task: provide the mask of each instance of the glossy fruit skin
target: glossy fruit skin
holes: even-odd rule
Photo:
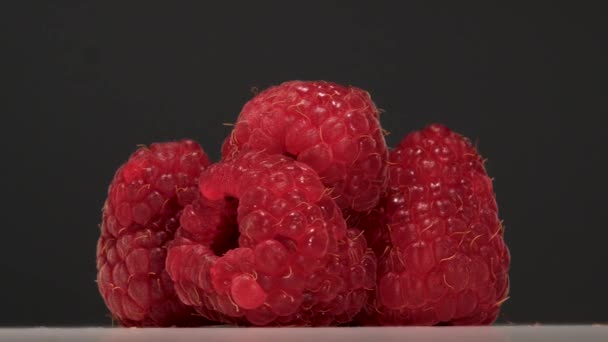
[[[307,164],[319,174],[325,186],[331,189],[331,195],[341,209],[347,209],[357,212],[365,212],[375,207],[386,186],[386,173],[387,147],[379,121],[379,112],[367,92],[358,88],[324,81],[291,81],[266,89],[245,104],[231,134],[224,142],[222,156],[228,160],[242,151],[252,150],[286,155]]]
[[[180,302],[174,290],[173,283],[165,270],[166,247],[173,239],[183,207],[199,198],[198,183],[199,175],[209,163],[207,156],[197,143],[189,139],[177,142],[157,143],[138,149],[116,173],[108,190],[108,196],[103,207],[101,231],[97,246],[97,283],[99,291],[114,320],[125,326],[193,326],[206,324],[207,320],[196,316],[194,310]]]
[[[367,246],[365,238],[360,231],[348,228],[338,207],[328,195],[317,174],[308,166],[281,155],[269,155],[259,152],[249,152],[212,166],[201,175],[201,201],[187,208],[182,218],[178,236],[170,248],[167,259],[167,268],[182,302],[195,308],[200,315],[216,321],[241,325],[272,326],[318,326],[335,325],[351,321],[367,301],[375,283],[376,267],[375,255]],[[217,237],[230,230],[238,230],[238,246],[217,246]],[[232,203],[237,222],[230,222],[230,210],[226,210],[226,201]]]
[[[357,223],[365,230],[368,240],[378,257],[378,280],[375,297],[358,319],[362,324],[393,325],[478,325],[491,324],[497,317],[501,305],[507,298],[509,286],[508,270],[510,263],[510,255],[503,237],[503,226],[498,217],[498,210],[491,179],[487,175],[482,158],[467,139],[441,125],[436,124],[408,135],[389,155],[389,185],[387,193],[378,207]]]

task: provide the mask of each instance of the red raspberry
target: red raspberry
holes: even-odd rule
[[[172,282],[165,270],[166,246],[173,238],[174,233],[179,225],[179,216],[184,206],[198,199],[198,178],[201,171],[209,164],[207,156],[197,143],[189,140],[178,142],[158,143],[138,149],[116,173],[108,191],[108,197],[104,205],[100,236],[97,247],[97,281],[99,290],[112,315],[125,326],[144,326],[199,325],[205,322],[202,318],[193,316],[194,310],[180,302],[176,295]]]
[[[508,275],[510,256],[503,239],[503,229],[498,217],[491,179],[487,176],[482,159],[467,139],[440,125],[432,125],[425,129],[408,135],[390,155],[388,196],[382,201],[379,207],[360,223],[365,229],[368,239],[378,256],[378,282],[376,294],[362,319],[366,324],[397,325],[433,325],[438,324],[459,325],[490,324],[496,319],[500,306],[507,297],[509,284]]]
[[[196,308],[201,315],[213,320],[244,325],[306,325],[321,326],[348,322],[361,310],[375,284],[376,260],[360,231],[348,228],[337,205],[328,195],[317,174],[308,166],[277,154],[270,156],[260,152],[249,152],[211,167],[201,175],[200,189],[204,197],[198,202],[186,208],[178,232],[179,237],[168,250],[167,267],[181,301]],[[230,210],[237,212],[237,222],[231,221]],[[232,236],[232,244],[226,239],[219,236]]]
[[[268,89],[257,95],[244,106],[230,137],[224,142],[222,154],[225,158],[230,158],[242,150],[250,150],[264,151],[270,154],[284,154],[309,165],[317,172],[326,186],[332,189],[331,195],[340,208],[353,210],[359,212],[370,210],[376,206],[381,193],[385,190],[387,149],[378,119],[379,113],[367,92],[358,88],[322,81],[290,81]]]

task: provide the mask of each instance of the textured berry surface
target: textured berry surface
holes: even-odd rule
[[[97,281],[99,290],[113,317],[126,326],[186,326],[203,324],[205,320],[194,315],[194,310],[180,302],[174,290],[173,283],[165,270],[166,245],[173,239],[183,207],[199,199],[198,179],[201,172],[209,163],[206,155],[196,142],[185,140],[180,142],[159,143],[138,149],[116,173],[108,191],[108,196],[104,206],[100,237],[97,248]]]
[[[287,155],[311,166],[319,175],[326,186],[332,190],[331,194],[340,208],[360,212],[372,209],[378,202],[380,195],[385,190],[387,149],[383,134],[378,119],[379,113],[367,92],[355,87],[345,86],[323,81],[290,81],[263,91],[247,103],[242,110],[232,133],[224,143],[222,154],[224,158],[230,158],[244,150],[254,150]]]
[[[431,125],[425,129],[408,135],[390,155],[388,194],[377,208],[358,223],[364,227],[368,241],[378,256],[378,281],[376,294],[362,316],[362,323],[388,325],[433,325],[437,324],[458,325],[489,324],[496,319],[500,305],[507,297],[509,284],[508,275],[510,256],[503,239],[503,229],[497,215],[497,208],[491,180],[487,175],[481,158],[467,139],[440,125]]]
[[[317,174],[308,166],[278,154],[270,156],[260,152],[249,152],[210,167],[201,176],[200,187],[202,198],[186,208],[175,240],[168,251],[167,268],[181,301],[196,308],[199,314],[212,320],[243,325],[280,325],[323,326],[349,322],[362,308],[375,284],[376,260],[374,253],[367,247],[365,238],[360,231],[348,228],[337,205],[328,195]],[[232,236],[232,241],[220,237]]]

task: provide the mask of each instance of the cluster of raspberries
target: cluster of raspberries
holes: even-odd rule
[[[97,285],[112,317],[125,326],[200,326],[219,323],[252,326],[408,325],[473,325],[493,323],[508,293],[510,255],[505,244],[492,185],[481,158],[469,140],[437,124],[407,135],[397,147],[388,151],[379,119],[379,112],[366,90],[322,81],[291,81],[265,90],[245,104],[232,131],[223,144],[221,161],[212,165],[204,151],[193,140],[159,143],[139,148],[114,175],[103,210],[101,233],[97,247]]]

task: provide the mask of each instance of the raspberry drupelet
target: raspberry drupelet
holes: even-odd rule
[[[167,268],[182,302],[192,306],[203,316],[217,321],[242,325],[279,325],[318,326],[335,325],[351,321],[364,305],[375,284],[376,262],[374,253],[368,248],[362,232],[347,227],[341,213],[314,171],[308,166],[281,155],[270,155],[260,152],[249,152],[212,166],[201,175],[200,188],[202,196],[200,201],[186,207],[177,236],[168,253]],[[232,240],[224,238],[231,235]]]
[[[365,212],[375,207],[386,185],[386,171],[387,147],[379,121],[379,112],[366,91],[352,86],[346,86],[324,81],[291,81],[267,89],[256,96],[244,105],[230,136],[224,142],[222,154],[224,158],[230,159],[241,151],[253,150],[286,155],[307,164],[318,173],[324,185],[332,190],[331,195],[341,209],[350,209],[356,212]]]
[[[165,271],[166,245],[173,240],[175,230],[179,225],[179,218],[184,206],[198,199],[198,179],[201,172],[209,163],[206,153],[194,141],[184,140],[179,142],[156,143],[139,149],[118,169],[110,186],[103,210],[100,236],[97,247],[97,282],[100,293],[113,317],[124,326],[189,326],[206,324],[206,320],[197,316],[192,308],[180,302],[174,290],[173,282]]]
[[[383,199],[377,209],[358,222],[365,229],[368,240],[378,257],[378,282],[375,296],[358,320],[365,324],[396,325],[470,325],[489,324],[496,320],[501,305],[507,298],[509,286],[508,274],[510,255],[503,238],[503,228],[500,220],[491,180],[486,173],[483,160],[467,139],[451,131],[447,127],[435,124],[423,130],[409,134],[390,155],[388,195]]]

